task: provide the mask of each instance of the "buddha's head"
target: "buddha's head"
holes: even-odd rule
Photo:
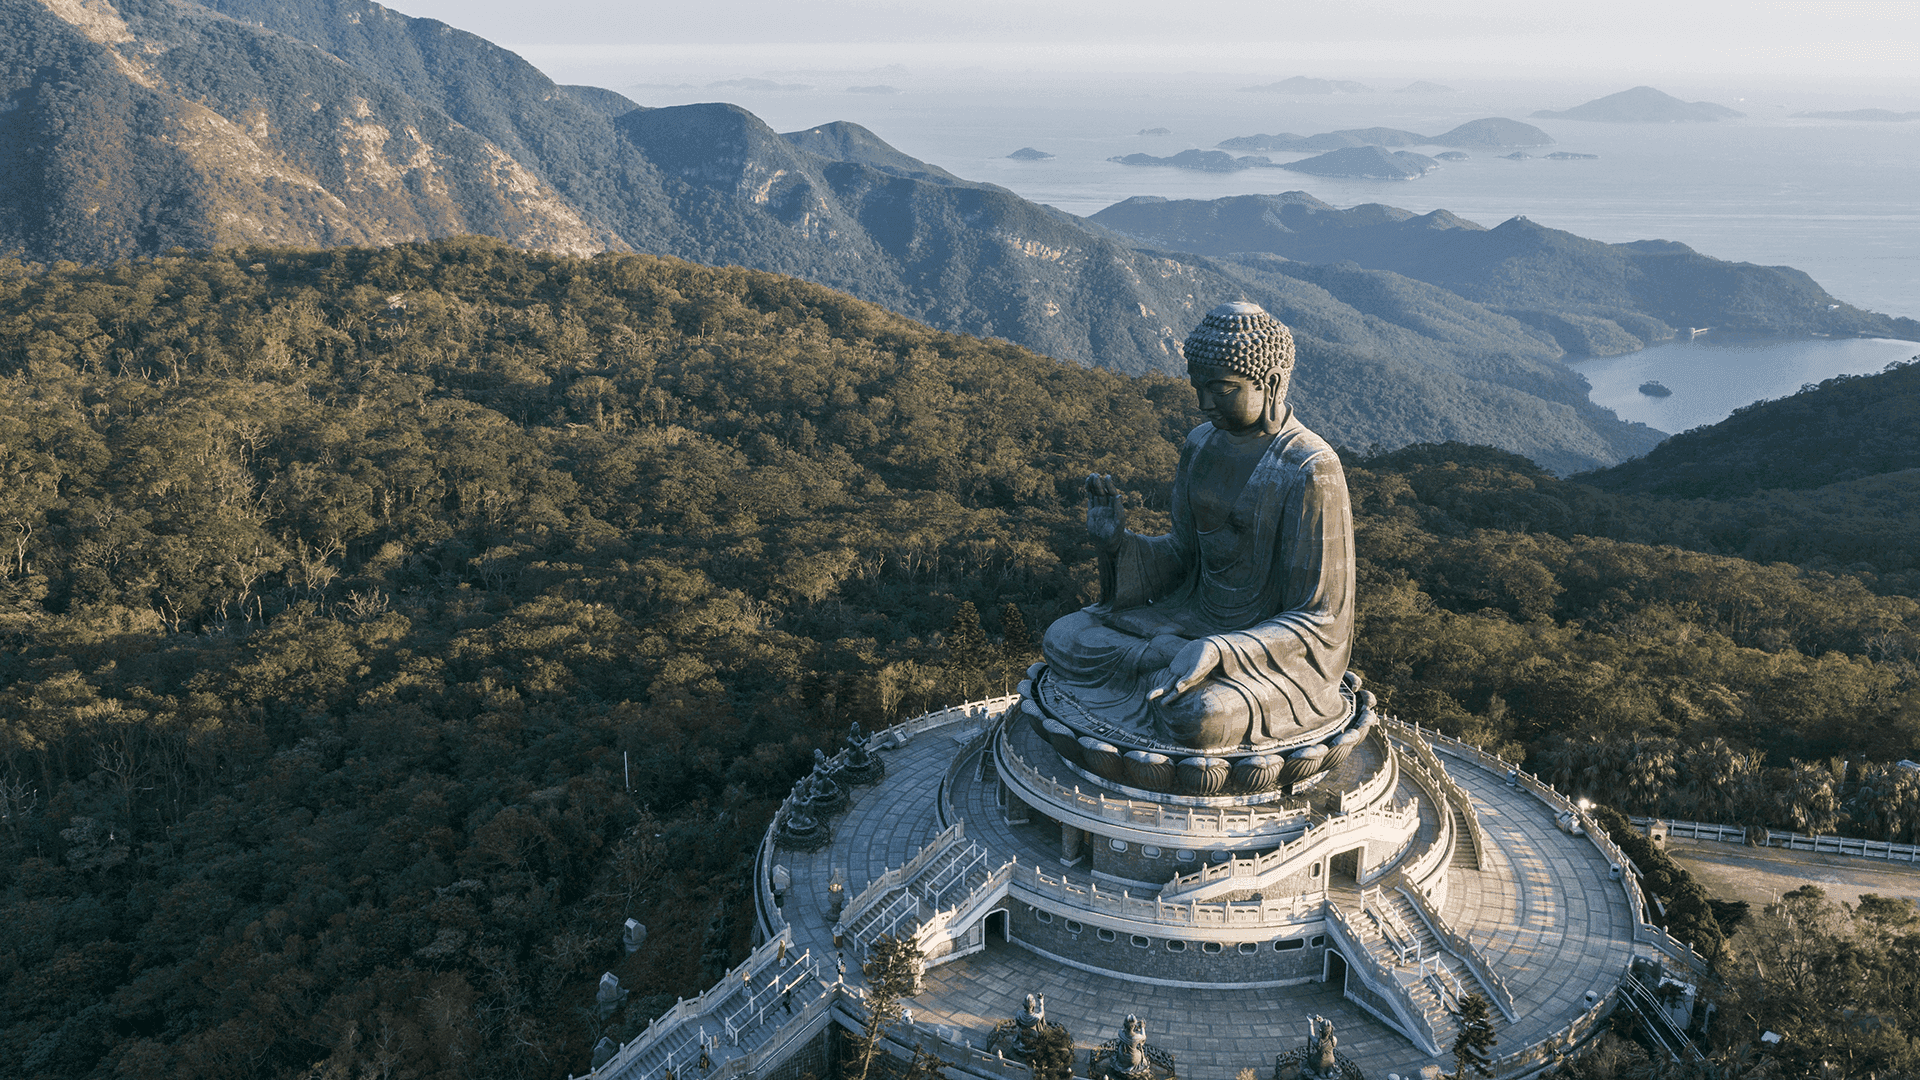
[[[1294,344],[1287,328],[1257,305],[1243,301],[1223,304],[1212,310],[1184,342],[1183,351],[1201,409],[1216,426],[1231,432],[1277,429],[1285,414],[1285,401],[1295,360]]]

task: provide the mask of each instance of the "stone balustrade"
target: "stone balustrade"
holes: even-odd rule
[[[684,1073],[704,1055],[711,1067],[701,1075],[712,1080],[757,1076],[769,1065],[783,1059],[795,1042],[821,1030],[833,1001],[834,988],[820,979],[816,960],[809,954],[789,955],[794,948],[790,930],[765,942],[699,997],[682,999],[614,1053],[613,1057],[589,1074],[592,1080],[637,1080],[665,1070]]]
[[[1342,814],[1372,805],[1397,784],[1399,779],[1398,757],[1391,750],[1383,728],[1376,726],[1366,739],[1381,759],[1381,765],[1375,773],[1351,789],[1340,792],[1337,801],[1337,810]]]
[[[1518,1020],[1518,1013],[1514,997],[1504,978],[1488,964],[1484,956],[1467,935],[1455,929],[1417,887],[1403,879],[1390,882],[1411,904],[1441,944],[1461,960],[1487,989],[1495,1005],[1509,1021]]]
[[[1102,913],[1139,924],[1141,929],[1160,927],[1263,929],[1287,927],[1318,918],[1324,893],[1317,892],[1290,897],[1251,901],[1208,903],[1197,901],[1173,902],[1151,897],[1136,897],[1128,890],[1101,889],[1093,878],[1079,884],[1064,874],[1053,878],[1037,867],[1022,867],[1012,880],[1012,892],[1031,902],[1052,900],[1092,913]]]
[[[1450,775],[1439,760],[1423,731],[1416,725],[1407,725],[1395,718],[1389,718],[1387,724],[1396,730],[1413,749],[1415,759],[1426,767],[1443,789],[1451,805],[1462,812],[1475,853],[1475,869],[1484,869],[1488,842],[1472,800],[1465,791]],[[1448,740],[1462,746],[1468,746],[1455,740]]]
[[[1249,858],[1233,858],[1174,878],[1163,890],[1162,896],[1172,896],[1238,881],[1251,886],[1253,882],[1283,872],[1292,863],[1305,863],[1325,846],[1364,832],[1386,833],[1398,841],[1418,829],[1420,816],[1419,801],[1416,797],[1400,807],[1378,806],[1338,817],[1325,819],[1311,826],[1297,838],[1269,852]]]
[[[1312,814],[1306,807],[1270,808],[1243,806],[1169,806],[1156,802],[1110,797],[1101,792],[1085,792],[1077,785],[1070,787],[1043,773],[1019,755],[1009,740],[1002,738],[1000,748],[1005,760],[1012,765],[1018,783],[1032,791],[1043,810],[1046,804],[1078,812],[1090,818],[1147,831],[1188,837],[1241,838],[1257,837],[1306,825]]]
[[[841,920],[842,926],[849,926],[888,893],[913,878],[944,850],[963,839],[965,834],[964,823],[956,822],[932,839],[911,859],[900,867],[888,869],[874,879],[844,905]]]
[[[1387,968],[1367,947],[1345,912],[1333,901],[1325,903],[1327,931],[1349,964],[1350,972],[1359,974],[1363,983],[1389,1012],[1383,1014],[1373,1002],[1349,993],[1349,1000],[1407,1036],[1425,1052],[1436,1055],[1442,1052],[1433,1023],[1391,969]]]

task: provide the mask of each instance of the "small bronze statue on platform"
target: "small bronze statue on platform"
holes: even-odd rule
[[[849,733],[845,738],[844,764],[841,769],[841,777],[844,782],[857,786],[865,786],[877,783],[884,775],[885,771],[883,762],[867,748],[867,740],[860,724],[856,721],[851,724]]]
[[[1362,1073],[1351,1061],[1337,1053],[1338,1042],[1331,1019],[1316,1015],[1309,1018],[1307,1045],[1276,1056],[1273,1080],[1364,1080]]]
[[[1177,1076],[1173,1054],[1147,1042],[1145,1022],[1135,1014],[1128,1014],[1123,1021],[1121,1037],[1104,1043],[1089,1054],[1088,1068],[1093,1077],[1109,1080],[1173,1080]]]

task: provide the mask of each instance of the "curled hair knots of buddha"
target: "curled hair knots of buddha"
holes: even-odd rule
[[[1214,308],[1183,343],[1183,354],[1188,364],[1201,364],[1223,368],[1262,382],[1277,373],[1285,380],[1290,374],[1295,362],[1295,345],[1288,329],[1258,305],[1242,301],[1223,304]]]

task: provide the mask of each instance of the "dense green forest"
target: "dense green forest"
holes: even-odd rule
[[[1197,420],[1184,382],[1081,369],[1006,344],[940,333],[822,288],[769,274],[635,255],[564,259],[466,238],[376,250],[229,250],[88,268],[0,269],[0,921],[0,1059],[28,1077],[559,1076],[582,1067],[602,1029],[587,1005],[602,969],[638,989],[610,1035],[703,986],[746,945],[745,865],[775,806],[818,746],[952,700],[1001,692],[1032,657],[1031,633],[1092,596],[1078,479],[1094,470],[1119,476],[1146,531],[1163,522],[1177,439]],[[1880,505],[1799,492],[1848,527],[1781,554],[1741,503],[1605,494],[1498,451],[1447,444],[1348,457],[1362,562],[1358,667],[1398,713],[1526,759],[1567,786],[1622,806],[1917,838],[1920,789],[1883,765],[1920,751],[1920,609],[1909,551],[1858,549]],[[623,956],[617,930],[630,915],[654,929],[645,949]]]

